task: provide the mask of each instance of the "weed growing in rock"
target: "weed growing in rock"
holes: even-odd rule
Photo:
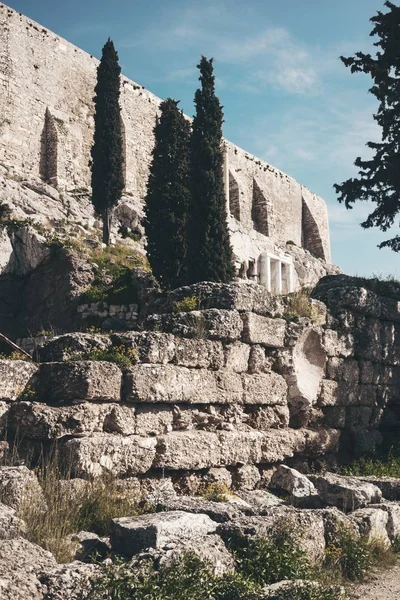
[[[227,502],[232,495],[230,488],[224,483],[211,483],[202,485],[199,489],[198,495],[204,497],[206,500],[216,502]]]
[[[319,316],[319,310],[311,303],[310,296],[312,290],[305,288],[286,297],[286,307],[284,317],[289,322],[294,320],[299,317],[308,318],[313,322],[317,321]]]
[[[372,549],[365,538],[356,538],[352,532],[344,528],[336,540],[336,541],[327,548],[325,554],[324,566],[331,571],[336,572],[339,577],[352,581],[362,581],[373,564]]]
[[[86,353],[74,353],[69,356],[69,361],[78,361],[82,360],[111,362],[116,364],[122,368],[128,368],[137,362],[138,358],[138,354],[136,348],[128,348],[122,345],[105,349],[94,349]]]
[[[390,450],[386,458],[376,459],[362,458],[356,461],[351,465],[343,468],[341,472],[345,475],[354,476],[366,476],[391,477],[400,478],[400,458],[397,452]]]
[[[173,305],[172,310],[173,313],[188,312],[200,309],[199,308],[199,299],[195,296],[191,296],[185,298],[180,301],[176,301]]]
[[[30,361],[30,358],[24,354],[21,354],[23,353],[16,351],[14,351],[9,354],[1,353],[0,356],[0,360],[17,360]]]

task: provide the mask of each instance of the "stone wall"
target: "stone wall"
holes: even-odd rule
[[[2,423],[12,440],[16,432],[30,448],[57,440],[63,456],[71,460],[75,476],[88,477],[110,471],[118,476],[185,476],[189,473],[203,478],[211,468],[227,468],[235,480],[246,466],[253,474],[254,485],[260,485],[274,464],[285,462],[307,471],[312,463],[320,466],[374,451],[386,437],[399,432],[400,418],[398,391],[400,344],[397,339],[400,318],[397,306],[400,288],[393,289],[391,297],[383,297],[341,276],[326,279],[315,293],[333,307],[330,315],[322,303],[312,302],[310,317],[295,317],[283,299],[272,296],[255,284],[200,284],[174,291],[147,319],[144,330],[109,335],[67,334],[48,341],[39,349],[40,364],[0,360]],[[188,295],[201,297],[203,309],[177,314],[173,308]],[[121,366],[108,362],[91,360],[92,350],[122,354],[130,359]]]
[[[93,97],[98,61],[50,31],[0,3],[0,27],[2,34],[0,41],[0,115],[0,162],[13,172],[25,178],[41,178],[65,191],[87,190],[90,186],[90,153],[93,129]],[[226,163],[227,199],[232,215],[229,219],[233,247],[237,262],[256,261],[261,253],[268,250],[284,249],[285,243],[290,241],[309,250],[315,256],[330,262],[330,248],[328,223],[325,203],[287,175],[226,141]],[[138,200],[144,198],[153,143],[153,128],[161,100],[134,82],[122,77],[121,95],[126,179],[126,191]]]

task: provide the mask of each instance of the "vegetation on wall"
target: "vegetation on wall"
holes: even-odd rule
[[[119,101],[120,95],[120,79],[121,69],[118,62],[118,55],[112,42],[109,38],[103,48],[102,57],[97,72],[97,84],[95,90],[94,142],[92,149],[92,201],[96,212],[103,220],[103,242],[109,246],[112,210],[120,198],[124,187],[121,118]]]
[[[157,119],[154,131],[155,139],[145,204],[145,218],[144,223],[147,240],[147,252],[152,271],[164,289],[173,289],[186,283],[187,251],[188,242],[187,219],[190,198],[189,175],[189,154],[190,124],[178,108],[178,102],[169,98],[160,104],[161,115]]]
[[[400,71],[398,67],[400,58],[399,34],[400,20],[400,7],[387,0],[384,5],[390,10],[385,13],[378,11],[377,15],[370,19],[374,26],[370,35],[378,38],[374,44],[378,49],[375,57],[358,51],[353,57],[341,57],[342,62],[354,73],[362,72],[370,76],[373,82],[369,92],[373,94],[379,103],[378,111],[372,116],[382,130],[382,142],[368,142],[366,146],[375,152],[373,158],[367,160],[357,157],[354,164],[359,169],[357,177],[348,179],[340,185],[336,184],[335,188],[339,196],[338,200],[350,210],[356,201],[372,201],[377,206],[361,225],[365,228],[377,227],[386,232],[394,223],[396,217],[400,211],[400,201],[399,155],[400,129],[398,124]],[[400,251],[400,235],[396,236],[381,243],[379,247],[388,247],[397,252]]]

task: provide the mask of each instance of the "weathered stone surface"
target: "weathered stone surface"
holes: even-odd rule
[[[43,600],[43,589],[39,577],[41,572],[53,569],[57,567],[57,563],[51,553],[46,551],[22,538],[7,540],[0,540],[0,597],[4,600]]]
[[[254,405],[280,405],[285,406],[287,403],[287,385],[283,377],[276,373],[273,372],[269,373],[259,373],[252,375],[242,374],[243,390],[243,403]]]
[[[226,542],[230,541],[239,543],[256,537],[263,537],[270,536],[273,531],[280,528],[289,529],[293,533],[301,548],[305,551],[312,561],[317,561],[322,558],[325,548],[325,544],[324,525],[322,515],[319,511],[304,511],[285,506],[276,506],[266,510],[263,516],[244,516],[239,519],[222,523],[218,527],[217,532],[222,538]]]
[[[7,427],[9,416],[10,407],[11,407],[10,403],[4,401],[0,401],[0,436],[4,435],[7,429]],[[0,457],[1,455],[1,450],[0,452]]]
[[[109,337],[97,334],[79,333],[70,333],[55,337],[38,348],[39,358],[40,362],[62,362],[68,359],[75,354],[80,354],[85,355],[94,350],[104,350],[112,345]]]
[[[266,355],[266,350],[260,345],[253,345],[250,347],[249,366],[249,373],[267,373],[271,372],[272,362],[273,362],[272,358]]]
[[[288,427],[290,415],[288,406],[280,406],[272,406],[258,407],[254,410],[248,413],[247,424],[251,427],[263,431],[270,429],[282,429]]]
[[[179,541],[183,538],[192,539],[205,536],[216,531],[216,524],[207,515],[188,513],[180,511],[144,515],[137,517],[126,517],[112,520],[111,541],[112,549],[116,552],[131,557],[147,548],[162,548],[175,541]]]
[[[177,412],[173,406],[158,405],[141,405],[139,404],[136,409],[136,417],[135,421],[136,425],[135,430],[135,434],[142,436],[152,436],[165,434],[173,430],[177,417]],[[191,418],[187,421],[191,422]]]
[[[239,519],[242,515],[251,515],[255,513],[251,506],[246,501],[240,502],[240,498],[233,496],[230,497],[229,501],[221,502],[211,501],[199,496],[180,496],[170,497],[159,500],[156,504],[157,510],[170,511],[183,511],[187,513],[200,514],[208,515],[213,521],[220,523],[227,521]]]
[[[328,329],[324,331],[323,343],[328,357],[342,357],[346,358],[352,356],[354,352],[354,340],[353,335],[348,332],[340,332]]]
[[[234,343],[226,345],[224,350],[225,356],[225,362],[224,366],[229,370],[239,373],[243,373],[248,371],[249,365],[249,360],[251,348],[249,345],[238,342],[234,342]]]
[[[371,509],[376,509],[379,511],[383,511],[387,513],[386,530],[388,537],[390,541],[397,541],[400,537],[400,504],[397,502],[383,502],[376,505],[371,505],[367,508]]]
[[[316,489],[312,483],[307,477],[296,470],[288,467],[284,465],[280,465],[276,470],[271,478],[270,487],[274,489],[288,493],[290,497],[290,502],[295,506],[306,508],[315,508],[319,506],[321,502]]]
[[[313,512],[321,515],[323,520],[326,545],[327,546],[338,543],[342,537],[344,532],[349,532],[356,540],[359,536],[358,528],[353,520],[351,520],[351,515],[347,516],[341,511],[333,507],[331,508],[326,508],[314,511]]]
[[[234,481],[235,487],[241,490],[253,490],[260,481],[261,477],[258,468],[253,465],[244,465],[237,468],[234,473]]]
[[[13,539],[18,537],[23,536],[26,531],[26,526],[24,522],[16,516],[16,511],[8,506],[4,504],[0,503],[0,541],[3,540]]]
[[[359,383],[360,375],[360,370],[358,361],[351,359],[346,359],[335,357],[333,357],[328,359],[326,367],[326,374],[328,379],[339,381],[344,381],[348,383],[355,384]]]
[[[308,477],[317,489],[319,495],[324,503],[331,505],[336,506],[345,512],[350,512],[370,504],[379,503],[382,497],[382,493],[378,487],[372,484],[361,481],[357,478],[341,476],[333,473],[326,473],[322,476],[314,475],[308,475]]]
[[[172,334],[155,332],[128,332],[124,333],[115,333],[110,336],[113,346],[122,346],[136,350],[138,354],[138,361],[145,363],[166,364],[173,361],[175,357],[176,347],[176,340]]]
[[[124,399],[128,402],[169,403],[210,404],[217,403],[228,404],[242,401],[242,387],[240,375],[229,371],[220,371],[216,373],[201,369],[190,369],[169,365],[135,365],[125,373],[124,386]]]
[[[266,512],[268,513],[271,508],[275,506],[279,506],[286,503],[282,499],[270,492],[265,490],[258,489],[256,490],[240,490],[237,492],[239,496],[253,508],[256,513],[262,515]]]
[[[100,573],[99,566],[94,564],[86,564],[79,561],[75,561],[65,565],[58,565],[50,570],[43,571],[39,575],[39,579],[42,585],[44,596],[43,600],[64,600],[64,598],[70,600],[80,600],[86,597],[92,588],[91,583]]]
[[[151,468],[155,455],[156,439],[137,436],[126,437],[112,434],[96,434],[91,437],[86,437],[68,440],[60,450],[70,466],[75,476],[86,478],[109,472],[116,476],[128,476],[146,472]]]
[[[0,502],[18,511],[24,506],[32,504],[40,511],[46,510],[46,504],[42,489],[34,472],[23,466],[14,467],[8,466],[4,466],[0,468]]]
[[[243,328],[243,323],[240,314],[235,310],[231,310],[209,309],[211,310],[183,312],[174,314],[152,315],[149,316],[145,324],[149,329],[160,328],[163,332],[175,334],[176,336],[200,339],[214,339],[222,341],[231,342],[241,339]]]
[[[232,475],[229,470],[223,467],[213,467],[208,469],[205,476],[205,480],[210,483],[214,483],[226,485],[229,489],[232,484]]]
[[[36,364],[30,362],[19,360],[0,360],[0,400],[11,401],[15,401],[28,387],[35,388],[38,368]]]
[[[201,339],[175,338],[176,349],[175,354],[175,363],[180,366],[195,368],[202,368],[215,370],[223,368],[226,362],[224,355],[224,350],[221,342]],[[232,368],[232,365],[226,364],[226,366],[234,371],[238,369]],[[247,366],[242,370],[247,370]]]
[[[387,547],[390,547],[390,540],[387,532],[388,524],[388,513],[384,510],[368,508],[360,508],[352,513],[350,517],[354,522],[358,528],[360,535],[371,541],[379,541]]]
[[[77,544],[77,549],[75,555],[75,559],[84,562],[92,560],[98,560],[106,558],[107,554],[110,552],[111,548],[108,540],[100,538],[99,536],[91,532],[82,531],[71,536],[71,541]]]
[[[259,344],[265,347],[283,347],[285,342],[286,321],[282,319],[274,319],[257,315],[253,313],[245,313],[243,316],[244,329],[243,330],[243,341],[250,344]]]
[[[77,361],[62,363],[45,363],[40,366],[40,375],[39,392],[41,399],[46,402],[60,404],[83,401],[120,401],[121,395],[122,372],[115,364],[101,361]]]
[[[383,498],[387,500],[396,501],[400,501],[400,479],[392,477],[386,477],[362,476],[358,478],[365,482],[373,484],[381,490]]]
[[[79,436],[106,431],[118,433],[125,435],[131,435],[136,433],[135,409],[131,406],[122,406],[118,404],[100,403],[102,404],[86,403],[70,406],[55,407],[40,403],[22,402],[15,402],[10,412],[9,425],[11,430],[17,432],[25,438],[44,441],[58,439],[68,435]]]

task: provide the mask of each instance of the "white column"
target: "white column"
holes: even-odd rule
[[[293,264],[289,264],[289,293],[293,293],[294,291],[294,268]]]
[[[227,147],[224,141],[222,148],[223,156],[223,174],[225,191],[226,203],[227,217],[230,213],[229,194],[229,160]]]
[[[277,292],[278,294],[282,294],[282,262],[280,261],[278,262],[277,277]]]

